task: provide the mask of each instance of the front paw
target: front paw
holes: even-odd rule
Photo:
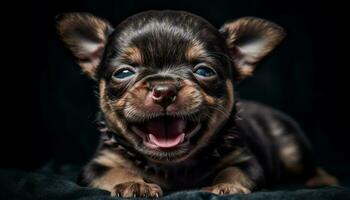
[[[115,186],[113,191],[111,193],[112,196],[123,197],[138,197],[153,198],[157,198],[161,196],[162,196],[162,192],[161,188],[157,185],[143,182],[124,182],[126,183],[122,183]]]
[[[203,188],[202,187],[202,191],[209,192],[220,195],[233,194],[248,194],[252,192],[247,188],[239,184],[225,183],[221,183],[215,185]]]

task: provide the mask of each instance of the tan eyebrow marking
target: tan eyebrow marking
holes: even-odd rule
[[[193,42],[192,42],[188,47],[185,53],[185,58],[190,62],[195,60],[206,55],[208,55],[207,54],[203,45],[203,44],[197,41]]]
[[[130,46],[123,50],[121,57],[133,63],[142,64],[143,64],[143,57],[141,51],[138,47],[134,46]]]

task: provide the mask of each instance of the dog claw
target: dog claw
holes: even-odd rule
[[[114,187],[115,191],[114,195],[117,197],[128,197],[135,198],[139,197],[148,198],[157,198],[161,196],[162,192],[161,193],[161,188],[157,185],[148,183],[140,182],[124,182],[126,183],[118,184]],[[113,197],[113,192],[112,195]]]

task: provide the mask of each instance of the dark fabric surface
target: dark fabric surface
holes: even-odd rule
[[[52,200],[57,199],[85,199],[89,200],[100,199],[119,199],[110,197],[108,192],[96,189],[78,186],[74,180],[77,177],[78,167],[66,166],[59,169],[45,168],[37,172],[28,172],[12,170],[0,170],[0,199],[48,199]],[[272,199],[276,200],[280,199],[291,200],[323,200],[350,199],[350,189],[342,186],[336,187],[327,187],[316,189],[308,189],[292,186],[283,186],[281,188],[269,191],[260,191],[247,195],[238,195],[218,196],[213,194],[201,192],[197,190],[183,191],[167,194],[160,199],[167,199],[165,200],[176,199],[182,200],[189,199],[218,199],[222,200],[229,199],[235,200],[244,199],[249,200]],[[61,175],[54,174],[54,170],[60,171]]]

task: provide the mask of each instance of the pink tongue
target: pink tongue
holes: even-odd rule
[[[174,147],[181,143],[184,139],[185,134],[183,133],[174,138],[170,138],[172,139],[166,138],[158,138],[153,135],[154,134],[149,134],[149,138],[152,143],[159,147],[164,148],[169,148]]]
[[[184,136],[185,136],[184,132],[186,127],[186,121],[180,118],[167,118],[163,117],[165,118],[159,118],[149,121],[146,126],[147,126],[147,130],[149,134],[149,138],[152,143],[159,147],[163,148],[167,148],[174,147],[183,142]]]

